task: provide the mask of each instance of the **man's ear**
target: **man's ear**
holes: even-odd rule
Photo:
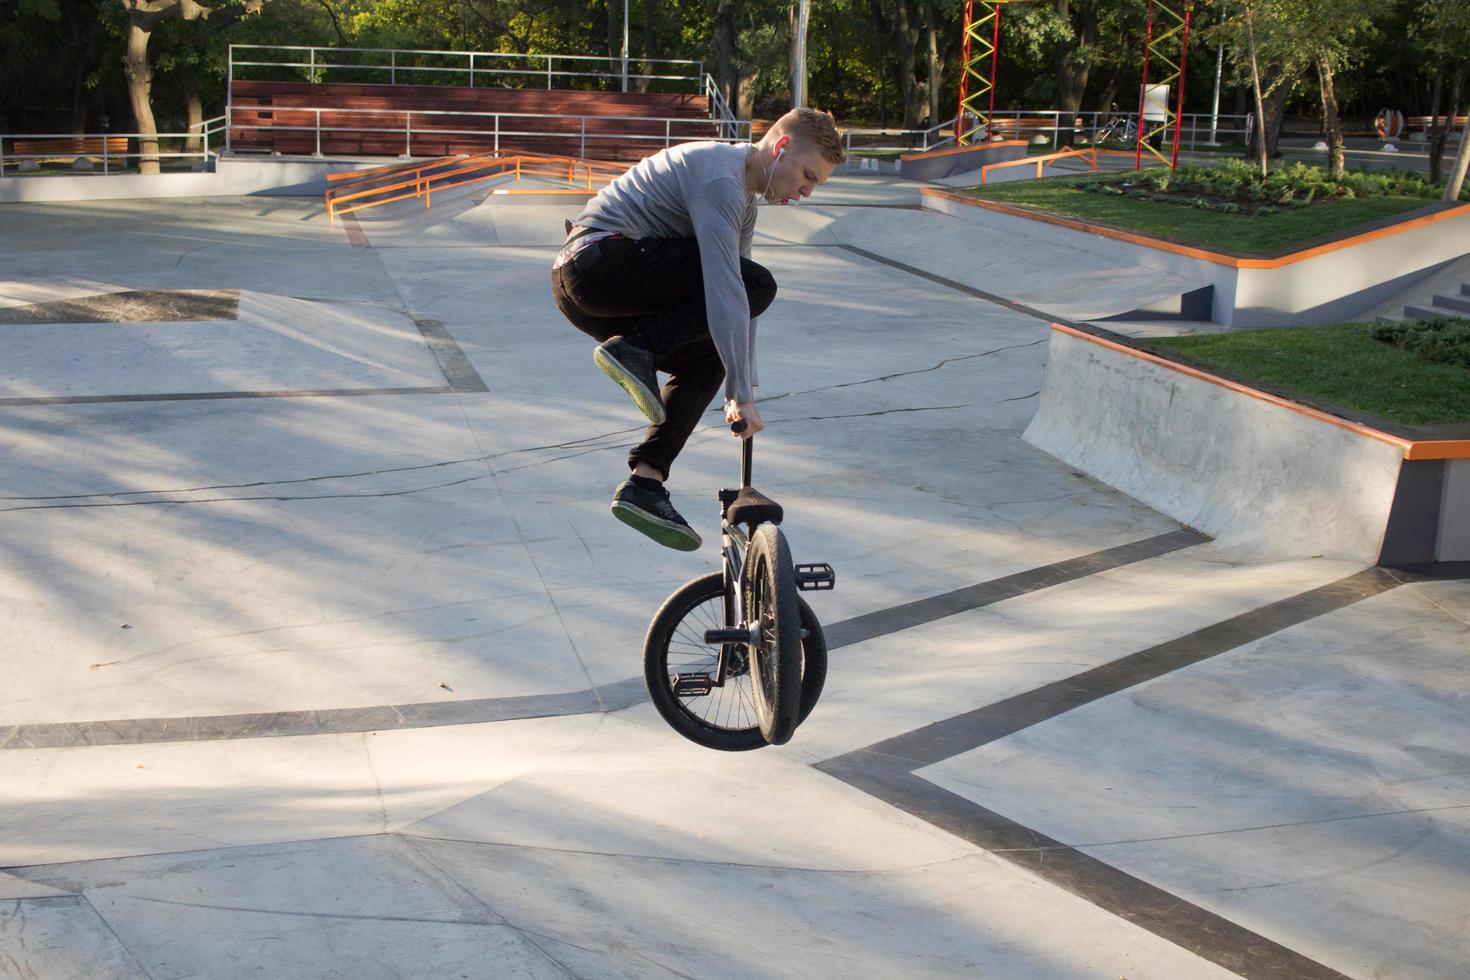
[[[789,134],[785,134],[778,139],[773,146],[773,148],[777,153],[789,147],[791,137]]]

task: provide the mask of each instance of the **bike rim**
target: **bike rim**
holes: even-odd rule
[[[753,576],[754,596],[747,613],[759,622],[760,644],[750,649],[750,673],[755,680],[752,686],[755,694],[759,699],[759,708],[768,713],[774,701],[773,680],[769,652],[776,643],[774,604],[770,586],[770,568],[766,555],[762,554]]]
[[[671,635],[664,654],[664,668],[671,690],[679,673],[715,673],[718,665],[719,647],[704,643],[704,630],[723,627],[723,593],[717,593],[691,606]],[[724,686],[712,688],[709,695],[676,696],[680,709],[693,719],[710,728],[726,731],[748,731],[759,726],[755,694],[748,664],[741,673],[731,674],[728,670]]]

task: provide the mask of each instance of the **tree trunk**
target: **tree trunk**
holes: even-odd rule
[[[1458,200],[1470,165],[1470,119],[1461,131],[1459,147],[1455,166],[1447,181],[1444,200],[1453,202]],[[1451,105],[1450,110],[1452,117],[1458,110],[1458,105]]]
[[[654,33],[654,27],[656,12],[656,5],[654,0],[643,0],[642,19],[642,50],[641,54],[644,61],[640,73],[644,75],[656,75],[661,73],[654,70],[654,65],[648,60],[656,57]],[[636,88],[640,92],[646,92],[651,82],[646,78],[639,78]]]
[[[736,111],[738,118],[745,119],[754,119],[754,104],[756,93],[756,83],[760,76],[760,69],[755,69],[740,76],[737,87],[738,91],[738,104]]]
[[[1443,159],[1449,136],[1454,130],[1456,109],[1459,105],[1467,68],[1467,64],[1463,62],[1456,67],[1452,80],[1447,116],[1443,125],[1438,125],[1438,99],[1434,102],[1428,148],[1432,181],[1438,182],[1443,174]]]
[[[1080,64],[1075,56],[1080,48],[1090,48],[1096,40],[1096,9],[1094,3],[1088,2],[1081,9],[1081,23],[1074,26],[1075,32],[1072,37],[1057,41],[1054,48],[1054,63],[1057,75],[1058,107],[1063,116],[1058,129],[1058,150],[1064,145],[1070,146],[1073,140],[1073,121],[1081,107],[1090,72],[1090,53]],[[1061,18],[1071,21],[1071,0],[1053,0],[1054,9]]]
[[[933,127],[939,125],[941,121],[939,102],[941,91],[941,83],[943,66],[939,56],[936,18],[932,0],[923,0],[924,28],[927,42],[928,66],[928,126]]]
[[[607,0],[607,48],[612,69],[612,73],[620,77],[616,88],[621,89],[622,62],[621,58],[622,44],[622,0]]]
[[[180,66],[182,86],[186,104],[188,136],[184,148],[186,153],[203,153],[203,123],[202,102],[199,93],[197,63],[186,59]]]
[[[1329,174],[1332,179],[1339,180],[1345,176],[1345,155],[1339,115],[1339,109],[1335,93],[1333,71],[1330,58],[1320,55],[1316,60],[1321,100],[1323,107],[1323,119],[1325,134],[1329,148]]]
[[[129,100],[133,118],[134,132],[141,134],[138,141],[140,174],[158,174],[160,170],[156,124],[151,105],[151,67],[148,60],[147,50],[152,31],[137,23],[130,23],[128,30],[127,44],[124,62],[124,73],[127,79]]]
[[[1262,93],[1253,26],[1253,3],[1246,0],[1245,9],[1249,55],[1251,64],[1252,82],[1255,99],[1255,126],[1252,133],[1252,143],[1258,150],[1258,159],[1263,177],[1268,173],[1268,165],[1265,106]]]
[[[713,27],[713,46],[717,62],[717,84],[728,104],[734,112],[739,102],[740,77],[736,59],[736,34],[734,22],[737,6],[736,0],[720,0],[716,10]]]
[[[925,107],[925,97],[916,75],[916,49],[921,31],[913,25],[910,8],[910,0],[897,0],[891,4],[891,15],[884,12],[884,5],[877,0],[870,0],[870,8],[875,25],[879,25],[879,55],[882,60],[885,46],[896,56],[895,76],[899,88],[904,119],[903,126],[908,129],[916,128]]]

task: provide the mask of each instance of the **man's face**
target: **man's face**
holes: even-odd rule
[[[824,158],[819,151],[804,146],[788,137],[777,143],[777,151],[784,149],[784,153],[774,165],[768,190],[764,196],[767,202],[773,204],[786,204],[810,196],[815,189],[830,177],[836,166]]]

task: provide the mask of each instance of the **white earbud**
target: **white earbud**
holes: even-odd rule
[[[764,197],[769,194],[774,175],[774,169],[784,154],[784,146],[778,152],[771,166],[768,171],[768,179],[764,190],[761,196]]]

